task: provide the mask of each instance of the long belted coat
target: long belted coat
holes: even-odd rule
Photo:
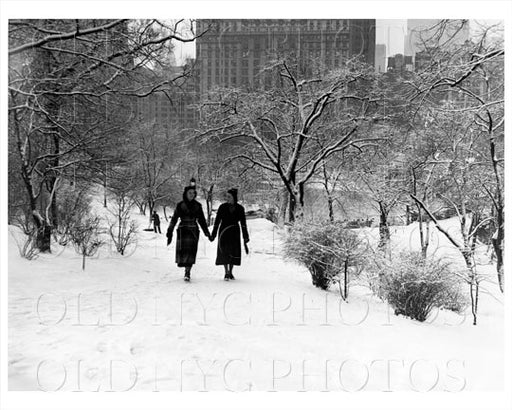
[[[246,223],[245,210],[243,206],[237,203],[232,205],[228,203],[224,203],[219,206],[215,220],[212,235],[215,239],[218,231],[218,243],[217,250],[216,265],[224,265],[228,264],[237,265],[241,265],[241,256],[240,227],[245,242],[249,242],[249,237]]]
[[[185,199],[177,204],[169,225],[167,232],[167,238],[171,236],[178,219],[181,219],[177,229],[176,254],[176,262],[179,267],[187,267],[191,266],[195,263],[198,246],[199,234],[198,222],[205,236],[209,237],[209,232],[201,204],[195,200],[189,201]]]

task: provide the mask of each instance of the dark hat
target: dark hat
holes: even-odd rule
[[[234,202],[237,203],[238,201],[238,190],[235,188],[231,188],[226,192],[232,195],[234,199]]]
[[[191,178],[190,183],[190,185],[186,186],[184,189],[183,195],[183,199],[184,201],[188,201],[187,196],[187,192],[190,190],[194,190],[195,195],[194,198],[197,196],[196,183],[195,179],[193,178]]]

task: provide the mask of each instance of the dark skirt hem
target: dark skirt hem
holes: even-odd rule
[[[183,263],[177,263],[177,266],[180,267],[191,267],[194,265],[191,263],[187,264]]]
[[[226,265],[241,266],[241,262],[239,261],[217,261],[216,260],[215,265],[220,266]]]

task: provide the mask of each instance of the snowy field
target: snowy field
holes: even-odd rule
[[[395,314],[362,284],[351,287],[348,303],[341,302],[336,288],[326,292],[313,288],[306,269],[283,259],[281,255],[282,231],[265,219],[248,220],[251,253],[243,256],[242,267],[234,270],[235,281],[223,282],[223,268],[214,265],[216,246],[201,236],[197,264],[193,267],[191,283],[183,282],[183,271],[174,264],[174,243],[166,248],[165,235],[142,231],[148,224],[146,217],[135,215],[141,230],[136,248],[127,256],[121,257],[107,246],[96,256],[87,260],[85,272],[81,268],[81,257],[71,248],[54,248],[54,253],[29,262],[20,257],[14,239],[20,232],[10,226],[9,255],[9,390],[110,391],[140,390],[159,391],[261,390],[380,391],[430,391],[496,390],[504,388],[503,299],[495,283],[495,267],[487,264],[478,268],[490,278],[483,284],[478,325],[472,326],[470,313],[466,317],[439,310],[428,322],[420,323]],[[416,225],[392,228],[394,247],[417,248]],[[434,231],[432,251],[458,260],[458,254]],[[360,234],[376,236],[376,229],[367,228]],[[455,220],[443,222],[455,228]],[[163,233],[168,226],[163,219]]]

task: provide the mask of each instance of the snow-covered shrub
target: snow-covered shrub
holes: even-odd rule
[[[38,257],[40,252],[37,243],[37,229],[33,227],[31,231],[27,229],[22,229],[23,232],[20,232],[20,236],[10,232],[14,239],[18,248],[20,256],[28,260],[32,260]]]
[[[122,190],[117,190],[113,192],[113,198],[109,207],[109,212],[115,217],[111,220],[109,220],[109,233],[112,240],[118,253],[125,255],[128,247],[135,244],[136,246],[137,238],[137,227],[135,223],[131,218],[130,214],[134,204],[133,200],[127,193]]]
[[[37,238],[37,227],[35,226],[34,219],[26,207],[18,207],[11,217],[9,223],[19,228],[19,232],[13,233],[16,231],[11,231],[11,234],[16,243],[21,257],[30,260],[37,258],[40,252],[38,247]]]
[[[449,264],[431,257],[425,258],[418,252],[404,252],[389,260],[382,259],[379,273],[382,295],[393,308],[396,315],[403,315],[419,321],[425,321],[434,308],[442,308],[454,311],[459,313],[463,311],[467,303],[460,290],[460,279],[452,270]]]
[[[82,221],[76,224],[70,232],[69,237],[75,248],[76,252],[82,255],[82,270],[84,270],[86,257],[92,257],[104,243],[100,236],[100,219],[97,217],[88,217],[82,219]]]
[[[90,214],[91,210],[91,197],[87,194],[86,189],[76,189],[65,185],[59,192],[57,199],[58,223],[57,229],[54,232],[60,245],[66,245],[70,239],[70,235],[76,227],[82,224],[82,220]]]
[[[339,223],[333,223],[328,221],[318,223],[310,222],[295,223],[284,241],[284,252],[286,257],[297,261],[302,264],[310,271],[313,285],[325,290],[333,283],[339,282],[341,296],[346,297],[348,281],[349,281],[348,268],[356,266],[361,263],[366,247],[353,231],[346,229]],[[341,281],[345,284],[345,291],[341,291]]]

